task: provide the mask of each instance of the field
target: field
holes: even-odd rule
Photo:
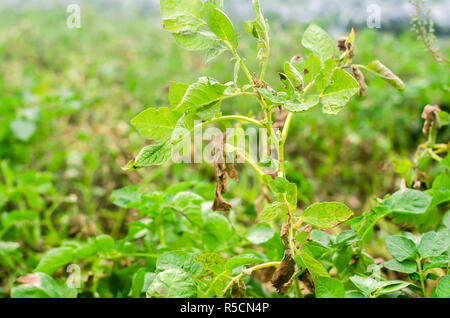
[[[336,116],[322,113],[322,106],[293,115],[284,148],[285,158],[274,179],[256,173],[249,164],[235,163],[237,181],[216,163],[165,163],[140,169],[121,169],[129,163],[139,168],[139,151],[160,137],[161,132],[150,131],[151,138],[142,138],[142,129],[130,122],[146,108],[168,107],[175,83],[194,83],[204,75],[223,83],[232,82],[239,65],[236,88],[249,84],[242,67],[226,53],[207,63],[205,52],[181,49],[159,20],[140,15],[125,20],[90,9],[84,11],[81,29],[66,28],[67,12],[55,9],[0,12],[0,298],[7,297],[342,297],[450,297],[449,254],[449,231],[450,169],[448,115],[450,108],[450,75],[448,65],[435,59],[411,30],[394,33],[377,29],[355,28],[354,61],[361,66],[378,59],[405,83],[400,91],[373,73],[364,73],[368,89],[365,96],[355,95]],[[270,58],[264,78],[277,93],[285,90],[278,73],[286,73],[285,62],[296,56],[306,57],[314,50],[300,45],[308,26],[271,20]],[[275,95],[262,84],[232,99],[222,98],[222,115],[254,118],[264,127],[273,128],[258,102],[269,103],[276,119],[284,102],[273,101],[284,94]],[[234,22],[235,32],[241,34],[238,51],[252,75],[261,69],[256,40],[245,32],[243,23]],[[441,55],[450,57],[450,41],[443,36],[439,41]],[[218,178],[229,175],[226,192],[217,195]],[[239,120],[213,124],[222,129],[239,126]],[[426,105],[438,105],[441,110],[430,110],[426,119],[421,117]],[[430,128],[423,133],[425,120]]]

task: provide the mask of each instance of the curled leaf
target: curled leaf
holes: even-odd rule
[[[364,96],[366,93],[368,88],[366,82],[365,84],[365,79],[363,74],[360,70],[360,69],[354,66],[351,67],[352,71],[352,72],[360,87],[359,94],[360,96]]]
[[[214,143],[213,151],[215,151],[214,156],[214,163],[216,178],[216,183],[214,199],[212,209],[216,211],[228,211],[233,207],[223,198],[222,194],[226,193],[227,189],[228,179],[229,177],[235,180],[238,180],[238,174],[234,167],[234,163],[228,163],[224,162],[224,157],[226,157],[224,145],[225,135],[222,135],[222,138],[215,138]]]
[[[282,261],[276,270],[272,278],[272,284],[277,290],[278,294],[285,294],[289,289],[292,283],[296,269],[296,263],[292,257],[289,250],[285,250],[284,256]]]
[[[404,90],[405,86],[404,82],[389,69],[378,60],[374,60],[365,67],[365,68],[383,79],[398,90]]]
[[[244,298],[245,296],[246,290],[246,286],[244,282],[244,281],[239,279],[234,281],[231,290],[231,297],[234,298]]]

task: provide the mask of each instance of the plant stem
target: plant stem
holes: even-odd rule
[[[264,269],[262,268],[274,267],[279,266],[281,262],[269,262],[267,263],[256,265],[250,268],[245,270],[245,272],[246,273],[242,272],[231,280],[230,282],[225,288],[222,293],[225,294],[229,288],[230,288],[234,281],[241,279],[245,274],[250,274],[254,271],[257,270]]]
[[[238,120],[247,122],[255,125],[261,128],[265,128],[265,125],[259,121],[255,119],[249,117],[237,115],[231,115],[227,116],[223,116],[216,118],[203,122],[195,127],[196,128],[202,127],[215,122],[218,122],[226,120]]]
[[[290,112],[289,112],[288,116],[287,116],[285,124],[282,132],[281,139],[279,143],[278,151],[279,161],[279,174],[280,178],[285,176],[285,172],[284,151],[284,147],[287,137],[289,129],[294,113]]]
[[[424,274],[422,268],[421,262],[421,258],[417,258],[416,261],[418,268],[419,272],[420,280],[423,296],[425,298],[427,298],[427,295],[425,285],[423,274]]]

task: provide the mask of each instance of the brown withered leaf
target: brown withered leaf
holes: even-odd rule
[[[226,156],[224,144],[226,139],[226,135],[222,133],[222,136],[214,139],[213,144],[214,165],[215,169],[216,179],[216,183],[214,199],[212,209],[216,211],[228,211],[233,207],[223,198],[222,194],[226,193],[227,189],[228,177],[238,181],[238,174],[234,167],[234,163],[226,163],[225,160]]]
[[[303,282],[303,283],[308,289],[311,293],[315,293],[315,285],[314,280],[312,276],[308,270],[307,269],[300,275],[299,275],[298,279]]]
[[[425,120],[424,126],[423,129],[423,133],[427,136],[430,130],[434,125],[436,128],[440,128],[440,124],[439,120],[438,113],[441,109],[438,105],[427,105],[424,109],[424,110],[421,117]]]
[[[272,283],[275,288],[279,294],[285,294],[289,289],[292,283],[294,275],[296,271],[296,264],[290,253],[290,250],[285,250],[283,259],[280,264],[277,268],[272,278]]]
[[[231,297],[234,298],[244,298],[245,296],[246,290],[246,286],[243,280],[235,280],[233,283],[231,290]]]
[[[366,93],[368,88],[366,82],[365,84],[365,79],[363,74],[360,70],[360,69],[354,66],[351,67],[352,71],[352,72],[360,87],[359,94],[360,96],[364,96]]]
[[[36,274],[27,274],[25,275],[20,277],[16,279],[16,283],[17,282],[24,285],[35,286],[39,286],[40,282],[40,279],[38,275]]]
[[[343,37],[339,38],[337,42],[337,46],[339,49],[339,51],[345,52],[346,50],[346,43],[347,37]]]
[[[288,237],[289,233],[290,225],[289,223],[283,223],[281,230],[280,236],[283,244],[285,247],[289,248],[289,241]]]
[[[262,283],[266,283],[270,282],[274,274],[275,270],[275,268],[273,267],[268,267],[260,269],[259,269],[252,272],[251,275],[258,281]]]

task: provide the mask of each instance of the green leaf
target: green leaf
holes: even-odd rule
[[[179,118],[179,115],[175,113],[169,108],[165,107],[162,107],[158,109],[150,108],[142,112],[130,121],[131,123],[144,138],[158,142],[162,142],[169,139],[174,129]]]
[[[188,32],[173,34],[176,42],[179,46],[185,49],[193,51],[200,51],[207,50],[213,47],[217,44],[217,40],[216,36],[212,33],[207,31],[200,31],[195,33]]]
[[[268,58],[269,54],[269,45],[270,47],[269,38],[269,26],[267,21],[264,17],[260,8],[259,0],[252,0],[252,5],[255,17],[255,21],[247,21],[245,24],[245,28],[246,32],[253,36],[259,41],[257,46],[259,50],[257,56],[258,60],[262,62]]]
[[[449,266],[450,262],[450,257],[444,254],[444,255],[439,256],[435,257],[431,257],[429,262],[425,262],[424,266],[423,267],[423,271],[425,272],[430,269],[434,268],[438,268],[445,267]]]
[[[191,192],[184,191],[176,194],[172,201],[172,205],[175,209],[183,214],[190,222],[196,226],[203,227],[204,225],[204,221],[201,209],[201,204],[204,199],[200,196],[196,194]]]
[[[166,162],[171,159],[172,151],[172,147],[171,143],[167,141],[159,144],[151,145],[147,146],[142,149],[134,161],[130,161],[123,169],[127,171],[131,171],[145,167],[164,164]]]
[[[102,254],[110,254],[114,251],[115,247],[115,242],[113,238],[111,236],[103,234],[96,237],[94,241],[94,244],[98,252]]]
[[[321,69],[321,63],[320,59],[317,55],[313,54],[311,55],[310,55],[306,61],[304,69],[304,77],[305,83],[309,83],[313,81],[318,75]]]
[[[173,251],[158,255],[156,267],[158,271],[163,271],[175,268],[179,268],[195,277],[201,274],[203,270],[203,265],[201,262],[197,262],[196,259],[197,255],[193,253],[189,253],[182,251]]]
[[[311,24],[306,30],[304,34],[303,33],[302,45],[307,48],[316,53],[320,56],[321,60],[324,61],[333,56],[336,52],[335,44],[326,32],[321,28],[315,24]]]
[[[414,214],[421,214],[426,212],[431,203],[432,199],[430,196],[418,190],[410,189],[404,189],[395,193],[383,202],[383,206],[388,208],[388,213],[397,212],[395,213]]]
[[[193,279],[187,272],[181,269],[177,268],[171,268],[162,272],[158,273],[147,291],[147,297],[168,298],[195,298],[197,295],[197,288]]]
[[[399,291],[408,287],[413,284],[412,283],[401,281],[396,280],[392,281],[380,282],[377,290],[374,294],[375,299],[376,298],[383,295],[393,293]]]
[[[228,241],[231,237],[233,233],[233,228],[227,218],[219,213],[208,210],[203,215],[205,222],[204,230],[205,230],[217,239],[220,243],[224,243]]]
[[[240,254],[242,255],[235,256],[227,260],[225,267],[228,270],[232,270],[241,266],[248,265],[254,265],[262,263],[263,261],[265,261],[253,254]]]
[[[344,298],[345,292],[344,284],[338,280],[327,277],[318,277],[315,281],[315,293],[317,298]]]
[[[345,204],[337,202],[325,202],[323,203],[316,203],[309,207],[302,213],[302,217],[303,221],[316,227],[323,229],[327,229],[332,228],[339,223],[347,220],[353,213]]]
[[[305,98],[302,102],[292,101],[288,101],[284,103],[284,107],[289,111],[295,113],[301,112],[305,112],[310,110],[319,104],[320,98],[318,95],[309,95],[305,97]]]
[[[413,261],[406,260],[402,262],[400,262],[394,259],[384,263],[383,266],[388,269],[393,271],[410,274],[415,273],[417,270],[417,266],[415,262]]]
[[[116,190],[113,191],[111,195],[110,200],[116,205],[122,208],[128,208],[133,207],[133,204],[136,204],[140,202],[142,197],[142,194],[139,188],[140,187],[132,186],[127,186],[120,189]]]
[[[61,282],[55,280],[50,276],[44,273],[38,272],[39,273],[28,274],[19,278],[18,281],[20,281],[23,285],[13,286],[11,293],[11,297],[14,298],[76,298],[77,292],[76,288],[69,288],[65,283]]]
[[[323,107],[323,113],[330,114],[334,115],[340,112],[343,107],[348,103],[352,96],[354,96],[359,90],[359,86],[356,80],[350,75],[346,72],[340,69],[336,69],[331,77],[329,86],[323,91],[320,96]]]
[[[236,48],[238,44],[239,36],[240,35],[236,34],[233,26],[230,20],[226,14],[222,10],[217,8],[209,2],[205,2],[202,9],[202,15],[204,19],[213,33],[222,40],[227,41],[231,44],[233,48]]]
[[[179,83],[172,81],[169,90],[169,102],[172,107],[174,107],[178,106],[181,102],[189,87],[189,84]]]
[[[418,251],[421,257],[424,258],[435,257],[440,255],[446,251],[450,247],[449,236],[444,230],[437,233],[435,232],[429,232],[423,235],[420,242],[418,246]]]
[[[404,90],[405,86],[405,85],[402,80],[398,77],[389,69],[378,60],[375,60],[370,63],[364,67],[366,69],[370,71],[383,79],[398,90]]]
[[[360,290],[367,295],[372,295],[372,293],[376,291],[379,287],[380,286],[378,281],[370,277],[363,277],[355,275],[355,276],[350,277],[351,282]]]
[[[273,202],[273,203],[266,205],[263,209],[261,213],[259,218],[261,222],[269,222],[277,218],[281,215],[287,212],[286,206],[284,203],[278,202]]]
[[[412,259],[416,256],[417,252],[415,243],[411,240],[405,237],[401,236],[386,236],[385,239],[386,247],[389,252],[397,261],[401,262],[407,259]]]
[[[316,77],[315,80],[314,84],[318,91],[322,94],[327,87],[332,84],[334,84],[335,83],[331,81],[331,77],[332,77],[335,71],[337,66],[337,62],[335,61],[334,57],[328,59],[323,63],[323,67],[321,67],[320,71]]]
[[[260,244],[265,242],[269,240],[274,236],[274,232],[270,225],[263,223],[261,223],[254,226],[249,229],[246,235],[246,237],[251,243],[256,244]]]
[[[202,4],[201,0],[160,0],[160,10],[164,25],[164,29],[172,33],[189,32],[197,32],[201,26],[205,24],[201,16],[201,12]]]
[[[312,276],[315,278],[323,276],[325,277],[329,277],[329,275],[327,271],[324,267],[319,261],[315,259],[313,255],[309,249],[304,243],[299,250],[297,255],[295,256],[295,260],[297,263],[299,267],[304,268],[306,267]]]
[[[433,298],[450,298],[450,275],[447,275],[440,278],[437,285],[433,290],[431,294],[432,299]]]
[[[94,247],[84,243],[76,243],[70,244],[68,243],[67,245],[49,250],[41,259],[38,265],[35,270],[37,272],[42,272],[47,274],[51,274],[55,271],[61,267],[65,265],[76,261],[77,260],[97,255]]]
[[[198,109],[224,99],[230,97],[240,94],[238,93],[234,94],[234,92],[228,93],[227,89],[229,86],[221,84],[215,80],[211,78],[207,77],[202,77],[195,83],[190,85],[182,99],[179,104],[175,109],[176,111],[183,112]]]

